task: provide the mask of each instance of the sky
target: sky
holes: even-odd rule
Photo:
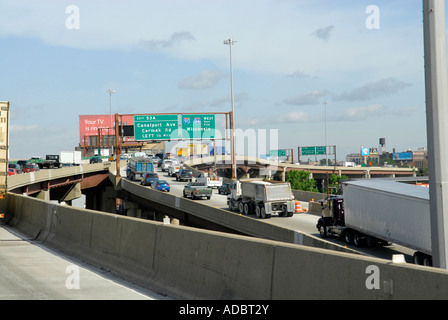
[[[72,150],[79,145],[79,115],[110,114],[110,96],[107,90],[112,89],[112,112],[122,114],[227,112],[231,110],[230,46],[223,43],[225,39],[233,38],[232,59],[235,127],[243,133],[256,132],[256,141],[237,142],[237,147],[257,145],[259,155],[270,149],[292,149],[295,155],[298,147],[336,145],[338,160],[344,160],[347,153],[359,153],[361,147],[378,147],[380,138],[386,138],[386,150],[399,152],[426,146],[426,129],[422,1],[410,0],[242,0],[131,0],[69,0],[0,0],[0,101],[10,101],[10,158],[14,159],[58,153],[62,150]]]

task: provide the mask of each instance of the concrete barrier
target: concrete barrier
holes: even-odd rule
[[[59,205],[20,195],[8,194],[7,199],[0,204],[7,214],[7,221],[14,227],[47,245],[118,274],[140,284],[177,297],[200,299],[448,299],[448,270],[405,264],[394,264],[389,261],[329,250],[229,234],[172,225]]]
[[[171,209],[178,210],[211,222],[217,225],[225,227],[235,231],[241,234],[266,239],[315,247],[324,248],[345,252],[356,253],[356,251],[341,245],[335,244],[297,230],[293,230],[287,229],[273,225],[252,217],[214,207],[204,205],[188,199],[146,188],[125,179],[121,179],[120,184],[121,188],[139,197],[153,201]],[[111,174],[111,180],[115,177]]]

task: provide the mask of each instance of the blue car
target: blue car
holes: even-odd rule
[[[163,180],[158,180],[155,185],[155,189],[160,191],[164,191],[169,192],[170,190],[170,186],[167,181]]]

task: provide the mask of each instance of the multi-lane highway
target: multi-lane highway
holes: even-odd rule
[[[318,215],[310,213],[296,213],[291,217],[281,217],[274,215],[269,219],[260,219],[261,221],[292,230],[309,234],[318,237],[320,237],[319,233],[316,227],[317,220],[320,219]],[[412,254],[413,256],[414,251],[404,247],[392,243],[391,245],[382,247],[381,246],[362,248],[354,246],[347,246],[360,253],[377,257],[390,260],[394,254],[403,254],[407,262],[412,263],[413,261]],[[159,175],[159,179],[167,181],[171,187],[171,194],[182,197],[183,195],[183,189],[187,182],[182,182],[176,181],[175,177],[168,176],[168,172],[162,172],[160,168],[156,168],[155,170]],[[219,194],[215,188],[213,194],[210,200],[202,199],[193,200],[205,205],[220,208],[225,210],[229,210],[227,204],[227,196]],[[347,245],[342,240],[335,238],[328,238],[326,240],[343,246]],[[304,208],[308,208],[308,203],[301,201],[301,203]],[[254,219],[259,219],[254,215],[250,215]],[[123,177],[125,177],[125,172],[123,172]],[[139,183],[137,180],[135,183]]]

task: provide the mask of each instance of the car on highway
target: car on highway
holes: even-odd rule
[[[191,183],[193,176],[193,174],[191,169],[180,169],[177,174],[176,177],[176,181],[190,181]]]
[[[170,186],[168,182],[164,180],[157,180],[154,188],[157,190],[166,192],[170,192]]]
[[[102,163],[102,159],[100,157],[96,156],[95,156],[91,158],[89,162],[90,164],[97,163]]]
[[[8,176],[16,175],[17,173],[16,169],[12,168],[8,168]]]
[[[224,183],[222,186],[218,187],[218,193],[221,194],[227,195],[231,193],[231,184],[229,183]]]
[[[9,163],[8,166],[9,169],[13,169],[15,170],[17,174],[22,173],[22,168],[19,164],[15,163]]]
[[[25,174],[26,173],[37,171],[34,165],[32,164],[28,164],[24,165],[24,166],[22,170]]]
[[[201,197],[205,197],[208,199],[210,199],[212,195],[212,189],[207,187],[204,183],[195,182],[191,182],[184,186],[183,192],[183,196],[186,197],[190,197],[194,199]]]
[[[177,164],[177,161],[170,159],[164,159],[162,163],[161,168],[163,172],[168,170],[171,165]]]
[[[159,179],[159,177],[157,173],[149,172],[142,174],[141,183],[141,185],[145,185],[144,186],[148,185],[152,188]]]
[[[160,167],[162,163],[163,160],[160,158],[156,156],[154,156],[151,160],[154,164],[155,166]]]

